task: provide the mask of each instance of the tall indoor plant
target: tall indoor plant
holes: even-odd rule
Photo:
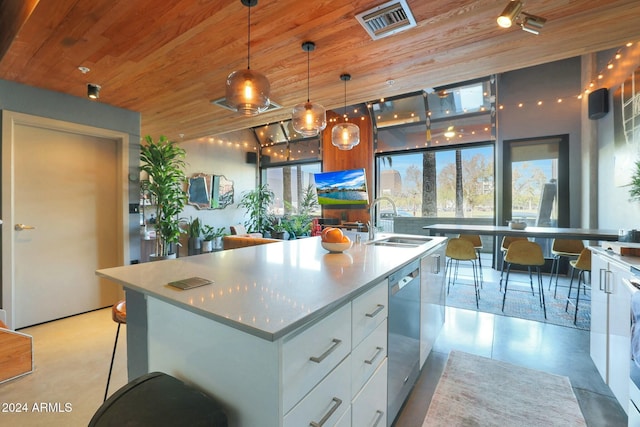
[[[187,200],[187,195],[184,188],[186,177],[184,169],[185,150],[163,135],[155,142],[151,136],[147,135],[141,147],[141,170],[147,173],[149,178],[144,188],[149,193],[155,208],[156,249],[154,254],[156,258],[166,258],[176,255],[171,253],[173,245],[178,245],[181,231],[178,215],[182,212]]]
[[[268,184],[262,184],[255,189],[244,193],[239,203],[239,207],[245,208],[249,219],[244,224],[248,232],[255,232],[264,233],[271,230],[272,221],[272,216],[269,212],[269,207],[272,203],[275,197],[274,193],[268,186]]]

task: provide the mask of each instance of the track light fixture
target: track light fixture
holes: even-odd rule
[[[503,28],[507,28],[511,27],[513,23],[521,12],[523,6],[521,0],[511,0],[507,5],[500,16],[496,19],[499,26]]]
[[[323,106],[319,104],[310,102],[309,93],[310,65],[310,56],[309,52],[315,50],[315,43],[308,41],[302,44],[302,50],[307,52],[307,101],[299,104],[293,108],[292,117],[292,125],[295,131],[306,137],[314,136],[326,128],[326,112]]]
[[[268,109],[270,102],[269,98],[270,92],[270,84],[267,78],[261,73],[250,69],[250,12],[252,7],[257,5],[258,0],[241,0],[242,4],[247,7],[248,13],[248,31],[247,54],[247,69],[239,70],[233,72],[227,77],[226,84],[226,102],[233,110],[247,116],[254,116]]]
[[[93,99],[97,99],[99,98],[99,94],[101,87],[100,85],[94,84],[89,83],[87,86],[87,94],[88,98]]]
[[[360,135],[359,128],[357,125],[348,122],[348,118],[346,112],[346,82],[351,79],[351,74],[342,74],[340,78],[344,83],[345,100],[344,107],[344,122],[333,126],[332,131],[332,144],[341,150],[350,150],[360,143]]]
[[[533,34],[538,35],[540,31],[546,22],[546,19],[526,12],[522,11],[523,5],[520,0],[510,0],[509,2],[497,20],[498,25],[503,28],[509,28],[516,22],[525,31]]]
[[[546,22],[546,19],[541,17],[529,14],[523,12],[524,18],[520,24],[522,29],[523,30],[533,34],[538,35],[540,31]]]

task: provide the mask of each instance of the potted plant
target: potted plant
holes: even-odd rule
[[[265,233],[270,230],[272,222],[273,215],[269,213],[269,208],[275,197],[274,193],[269,188],[267,184],[263,184],[258,186],[255,190],[249,191],[243,194],[238,206],[246,209],[249,219],[244,224],[249,233]]]
[[[633,174],[631,178],[631,182],[629,192],[631,201],[640,201],[640,161],[635,161],[635,168]]]
[[[169,141],[166,136],[162,136],[155,142],[151,136],[147,135],[140,149],[141,170],[147,173],[149,178],[144,188],[155,201],[155,225],[156,235],[155,252],[150,259],[159,259],[175,257],[175,250],[172,245],[179,245],[180,235],[182,231],[178,215],[182,212],[187,200],[187,196],[184,186],[186,178],[184,170],[185,164],[184,160],[185,150],[177,146],[175,142]]]
[[[212,252],[214,248],[220,249],[222,246],[222,237],[227,236],[226,229],[223,227],[215,228],[212,226],[204,224],[203,227],[203,237],[202,252]]]
[[[191,219],[187,225],[188,245],[188,255],[195,255],[200,253],[201,247],[201,241],[200,237],[201,235],[202,229],[199,218]]]
[[[285,233],[287,232],[286,229],[285,225],[281,219],[276,219],[271,227],[271,237],[276,239],[285,240]]]

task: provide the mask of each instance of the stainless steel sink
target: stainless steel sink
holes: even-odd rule
[[[424,237],[418,236],[414,237],[398,236],[392,236],[385,238],[369,242],[369,244],[377,246],[400,247],[410,248],[414,248],[427,243],[433,239],[430,237]]]

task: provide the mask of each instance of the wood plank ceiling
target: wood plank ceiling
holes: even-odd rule
[[[294,105],[307,99],[307,55],[300,47],[305,40],[315,41],[317,48],[311,55],[310,98],[330,109],[344,105],[344,84],[338,76],[346,71],[353,76],[347,87],[347,103],[354,104],[444,85],[621,46],[628,41],[640,41],[640,2],[636,0],[532,0],[525,3],[524,10],[549,20],[538,37],[514,27],[506,30],[498,27],[495,19],[506,5],[507,0],[406,0],[417,22],[417,27],[374,42],[357,21],[354,15],[381,4],[385,0],[261,0],[251,11],[251,68],[262,72],[271,80],[271,99],[284,108],[247,118],[211,104],[212,100],[223,97],[225,80],[229,72],[247,67],[247,8],[238,0],[60,0],[51,1],[0,0],[0,78],[84,98],[87,82],[102,85],[99,102],[141,112],[143,134],[190,139],[214,135],[289,118]],[[90,68],[89,74],[80,73],[78,66]]]

